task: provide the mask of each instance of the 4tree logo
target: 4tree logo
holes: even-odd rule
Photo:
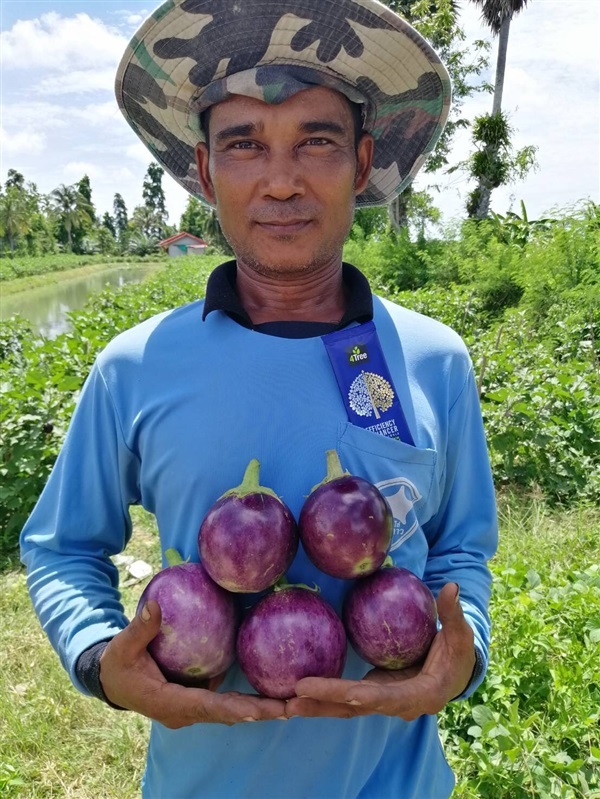
[[[348,357],[350,364],[355,365],[368,361],[368,353],[365,345],[357,344],[347,350]]]

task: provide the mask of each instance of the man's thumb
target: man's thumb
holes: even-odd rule
[[[438,595],[437,602],[437,607],[440,621],[442,625],[448,627],[464,620],[463,612],[459,600],[460,589],[458,584],[452,582],[444,585]]]
[[[145,649],[148,644],[159,632],[161,624],[161,610],[159,604],[153,600],[148,600],[138,611],[126,629],[128,633],[129,641],[130,645],[136,646],[141,650]]]

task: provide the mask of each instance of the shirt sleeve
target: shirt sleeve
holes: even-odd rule
[[[21,534],[21,556],[27,570],[28,587],[34,608],[45,631],[75,686],[84,693],[90,693],[78,678],[76,664],[82,652],[98,642],[108,640],[127,625],[118,589],[118,572],[110,557],[124,549],[131,535],[129,506],[139,501],[139,459],[126,445],[117,414],[99,365],[95,364],[84,386],[60,453],[46,485]]]
[[[491,590],[491,574],[488,567],[488,561],[496,551],[498,536],[495,494],[479,402],[472,367],[460,394],[450,409],[441,502],[437,514],[423,527],[429,543],[429,555],[423,579],[436,595],[446,582],[456,582],[460,588],[460,600],[466,619],[474,631],[476,654],[476,665],[467,688],[457,699],[471,695],[482,682],[488,665],[490,637],[490,621],[488,608]]]

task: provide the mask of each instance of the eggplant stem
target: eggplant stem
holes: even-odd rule
[[[223,493],[220,499],[231,496],[241,498],[253,494],[267,494],[279,500],[278,496],[272,489],[260,485],[259,478],[260,462],[256,459],[252,459],[248,464],[245,471],[242,482],[239,486],[230,489]]]
[[[324,479],[319,483],[314,486],[311,490],[311,494],[317,489],[328,483],[345,476],[350,476],[350,473],[342,467],[340,459],[336,449],[332,449],[326,451],[327,467],[327,473]]]

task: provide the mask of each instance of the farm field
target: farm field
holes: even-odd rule
[[[418,243],[394,236],[367,239],[355,228],[345,256],[364,270],[376,292],[450,324],[462,335],[471,352],[478,384],[498,498],[501,527],[500,548],[493,561],[494,586],[491,606],[494,628],[490,669],[484,683],[469,701],[451,704],[440,717],[445,753],[457,776],[456,799],[600,799],[600,324],[599,211],[594,207],[579,215],[563,216],[541,232],[510,221],[463,227],[458,236]],[[80,388],[97,353],[116,333],[151,315],[202,296],[208,273],[223,257],[182,258],[143,283],[95,295],[82,311],[71,314],[72,329],[51,341],[37,339],[22,321],[0,323],[1,428],[0,553],[0,794],[7,797],[87,799],[137,796],[147,737],[148,723],[132,714],[115,712],[73,690],[33,615],[17,553],[18,533],[40,492],[59,449]],[[127,553],[158,567],[160,560],[153,518],[134,508],[135,533]],[[132,613],[144,583],[123,586],[124,606]]]

